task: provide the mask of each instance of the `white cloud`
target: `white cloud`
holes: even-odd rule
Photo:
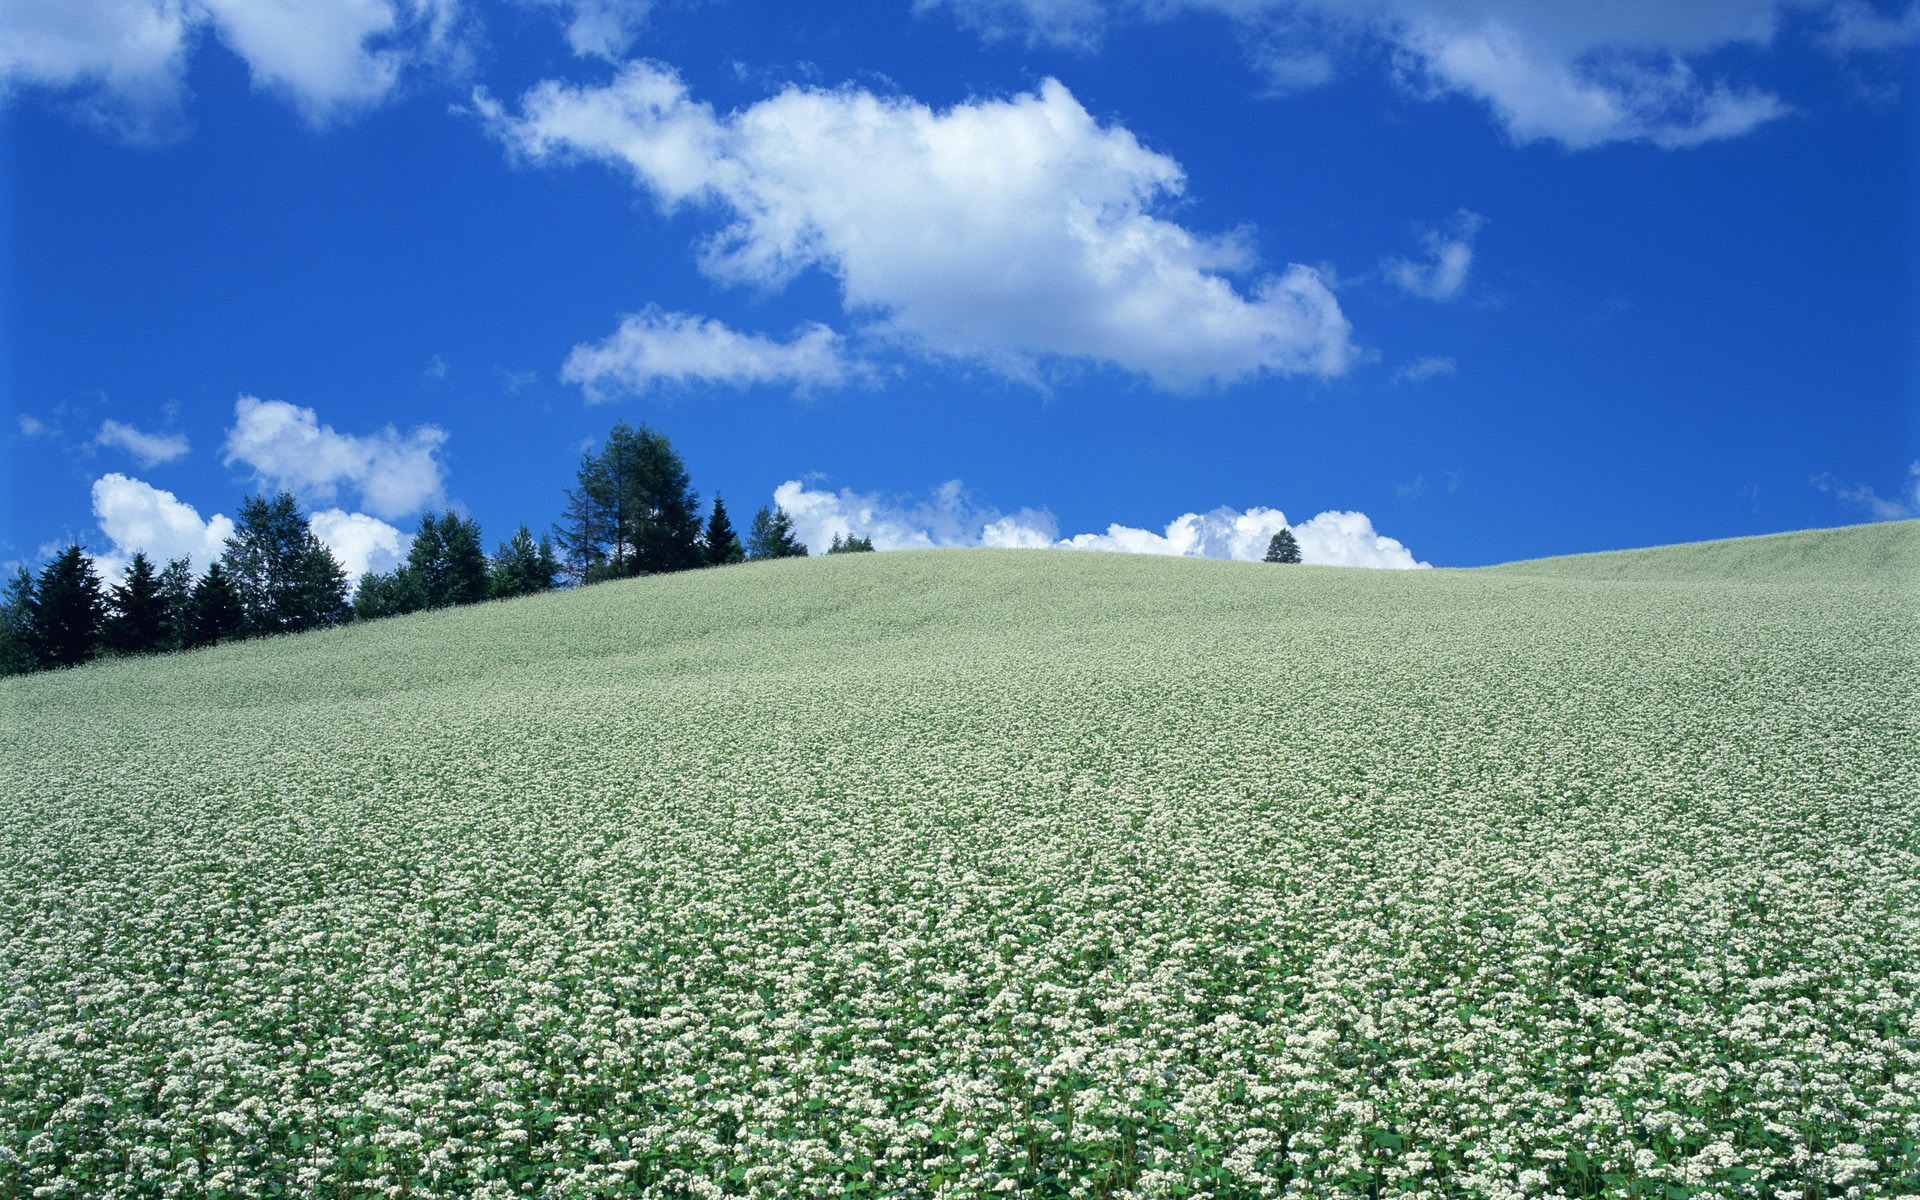
[[[1392,382],[1399,384],[1416,384],[1438,377],[1455,375],[1458,366],[1452,357],[1424,356],[1401,367],[1392,376]]]
[[[387,572],[403,562],[412,538],[393,526],[366,514],[330,508],[312,513],[309,517],[309,528],[328,548],[345,570],[349,581],[356,589],[361,576],[368,571]]]
[[[118,473],[109,473],[96,480],[91,490],[93,515],[114,549],[96,557],[103,579],[118,579],[135,551],[143,551],[160,567],[175,558],[190,557],[196,573],[201,573],[223,553],[225,540],[233,533],[233,521],[218,513],[203,521],[196,510],[170,492]]]
[[[1865,510],[1875,521],[1890,521],[1920,517],[1920,459],[1909,465],[1902,492],[1890,497],[1881,496],[1871,485],[1863,483],[1847,486],[1829,472],[1814,476],[1811,481],[1819,490],[1833,494],[1844,503]]]
[[[1125,128],[1100,125],[1057,80],[1008,100],[979,100],[939,112],[916,102],[851,88],[829,91],[794,88],[725,117],[693,99],[669,68],[645,62],[629,64],[609,86],[576,88],[549,80],[524,95],[519,116],[480,93],[475,103],[492,132],[533,162],[581,157],[620,165],[665,209],[708,204],[731,220],[701,246],[701,267],[716,280],[774,290],[813,267],[837,279],[845,309],[863,322],[863,332],[924,354],[974,360],[1012,377],[1038,381],[1048,365],[1072,361],[1110,364],[1182,390],[1265,373],[1338,375],[1354,357],[1347,320],[1317,271],[1301,265],[1259,275],[1241,290],[1227,276],[1256,268],[1243,236],[1205,237],[1154,214],[1156,204],[1180,196],[1185,182],[1178,163],[1145,147]]]
[[[181,458],[189,452],[188,439],[183,435],[163,435],[149,434],[115,420],[107,419],[103,423],[95,440],[96,444],[115,447],[126,451],[139,460],[142,466],[149,467]]]
[[[1820,37],[1821,44],[1836,53],[1886,53],[1898,51],[1920,40],[1920,3],[1909,4],[1905,10],[1895,15],[1882,13],[1861,0],[1842,0],[1832,6],[1828,14],[1829,25]]]
[[[460,8],[456,0],[11,0],[0,12],[0,91],[39,87],[78,95],[84,112],[135,141],[170,137],[180,129],[187,58],[201,29],[207,28],[247,64],[254,87],[284,97],[316,126],[377,103],[391,93],[409,66],[447,55]]]
[[[1424,567],[1401,542],[1378,533],[1363,512],[1328,511],[1294,527],[1277,508],[1256,507],[1243,511],[1228,507],[1177,516],[1159,532],[1115,523],[1103,533],[1084,533],[1061,539],[1055,518],[1046,510],[1023,509],[1008,515],[977,503],[958,479],[943,484],[923,501],[905,502],[847,489],[832,491],[789,480],[776,487],[773,500],[792,516],[796,534],[816,553],[826,550],[836,535],[870,537],[878,550],[973,546],[1069,549],[1260,561],[1274,533],[1292,527],[1307,564],[1393,568]]]
[[[1816,8],[1829,12],[1827,44],[1853,50],[1899,42],[1920,25],[1914,9],[1890,18],[1856,0],[1623,0],[1602,4],[1549,4],[1531,0],[1129,0],[1104,6],[1082,0],[918,0],[917,9],[946,8],[965,24],[997,37],[1024,30],[1031,39],[1090,47],[1110,20],[1155,20],[1195,11],[1221,14],[1237,22],[1278,91],[1294,90],[1333,78],[1339,60],[1368,61],[1384,46],[1402,82],[1421,95],[1462,94],[1483,102],[1514,141],[1553,140],[1574,150],[1622,140],[1677,148],[1742,134],[1789,111],[1785,103],[1765,91],[1698,76],[1696,61],[1731,46],[1768,44],[1793,9]]]
[[[622,60],[645,26],[653,6],[653,0],[532,0],[543,7],[557,10],[567,18],[565,32],[570,49],[578,56],[601,58],[614,63]]]
[[[1442,302],[1456,298],[1465,287],[1474,256],[1473,240],[1485,220],[1478,214],[1462,209],[1451,218],[1443,230],[1423,230],[1421,236],[1429,261],[1417,262],[1402,258],[1389,259],[1381,265],[1386,278],[1396,286],[1414,296]]]
[[[592,402],[623,393],[643,393],[656,386],[708,382],[744,387],[755,384],[791,384],[801,388],[839,385],[861,370],[844,356],[842,336],[822,324],[809,323],[788,343],[738,332],[717,321],[651,307],[623,318],[616,332],[600,343],[575,345],[561,371],[562,380],[581,384]]]
[[[392,425],[371,436],[345,435],[319,423],[314,409],[242,395],[236,403],[235,420],[224,445],[225,464],[246,463],[260,481],[274,488],[284,488],[310,500],[331,500],[343,485],[356,489],[365,508],[382,517],[402,516],[438,501],[442,494],[442,468],[435,456],[448,435],[436,426],[424,425],[403,436]]]
[[[23,436],[34,437],[48,432],[48,426],[42,421],[37,418],[27,414],[19,414],[16,425]]]

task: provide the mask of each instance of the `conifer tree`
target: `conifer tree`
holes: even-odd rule
[[[106,644],[114,651],[124,654],[148,654],[163,648],[167,630],[167,617],[159,574],[143,551],[136,551],[127,568],[123,582],[112,586],[109,593],[109,611],[104,630]]]
[[[272,500],[257,495],[243,502],[222,560],[244,615],[244,631],[249,637],[336,625],[350,618],[349,586],[344,570],[312,531],[291,494],[284,491]]]
[[[839,554],[865,552],[873,552],[875,548],[870,537],[857,537],[849,532],[843,539],[841,534],[835,532],[828,554]]]
[[[231,577],[221,561],[215,561],[193,588],[189,620],[185,633],[184,644],[196,647],[214,645],[242,636],[246,612]]]
[[[181,557],[169,561],[159,576],[159,590],[163,616],[163,628],[160,649],[177,650],[187,645],[192,619],[192,591],[194,584],[189,557]]]
[[[39,664],[44,667],[74,666],[94,657],[108,608],[92,561],[78,544],[72,544],[44,568],[36,584],[30,607],[30,642]]]
[[[716,493],[713,507],[704,535],[704,554],[708,565],[726,565],[744,561],[745,550],[733,528],[730,519],[720,495]]]
[[[38,662],[32,640],[32,617],[35,589],[33,578],[24,567],[19,567],[9,582],[4,594],[0,594],[0,676],[28,673],[38,668]]]
[[[481,531],[477,520],[448,511],[440,519],[440,539],[445,561],[443,598],[446,605],[455,606],[481,602],[488,598],[488,564],[482,545]]]
[[[747,547],[748,557],[755,560],[789,557],[803,557],[808,555],[808,547],[795,536],[790,515],[781,506],[763,507],[757,512],[750,529]]]
[[[1301,562],[1301,554],[1297,541],[1290,529],[1283,528],[1272,536],[1263,562],[1297,564]]]
[[[521,525],[510,540],[500,545],[490,565],[490,591],[494,597],[507,597],[531,594],[552,589],[559,568],[550,539],[543,536],[537,546],[527,526]]]

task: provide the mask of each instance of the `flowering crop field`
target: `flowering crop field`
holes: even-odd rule
[[[1378,572],[1043,551],[889,553],[753,564],[0,683],[0,1196],[426,1197],[833,1196],[1877,1197],[1920,1193],[1920,522],[1465,571]]]

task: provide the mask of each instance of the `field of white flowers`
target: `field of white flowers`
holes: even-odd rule
[[[1920,1190],[1920,524],[1478,571],[1372,572],[1041,551],[894,553],[754,564],[0,683],[0,1195],[110,1197],[906,1196],[1879,1197]]]

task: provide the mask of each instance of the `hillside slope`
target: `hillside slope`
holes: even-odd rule
[[[1604,578],[1589,565],[1393,573],[1042,551],[899,552],[753,564],[0,683],[0,1194],[148,1195],[156,1179],[212,1179],[211,1190],[412,1195],[1165,1194],[1176,1185],[1251,1198],[1292,1183],[1327,1193],[1616,1196],[1897,1190],[1920,1169],[1910,1033],[1920,1019],[1920,612],[1861,545],[1911,533],[1805,536],[1812,572],[1754,580],[1715,550],[1654,552],[1659,578]]]
[[[1920,519],[1829,529],[1811,530],[1651,548],[1529,560],[1484,569],[1515,574],[1658,581],[1709,580],[1772,582],[1797,581],[1843,584],[1892,584],[1920,589]]]

